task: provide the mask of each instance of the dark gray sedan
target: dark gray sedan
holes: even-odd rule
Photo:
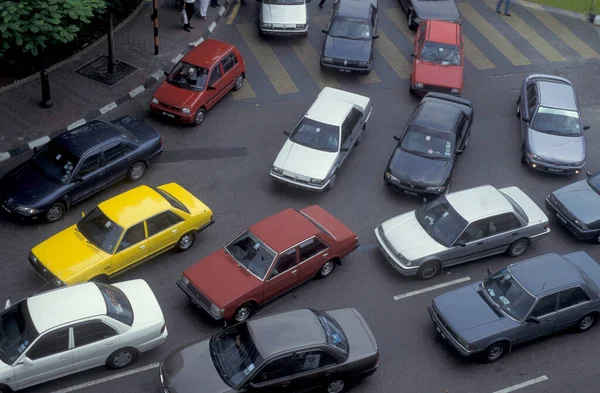
[[[587,331],[595,324],[600,311],[600,265],[583,251],[565,255],[549,254],[511,265],[491,275],[484,280],[458,289],[435,298],[427,308],[439,335],[464,356],[480,354],[490,363],[498,360],[515,345],[572,327],[579,332]]]
[[[521,87],[517,105],[516,113],[520,120],[521,142],[521,163],[541,171],[557,174],[578,174],[585,165],[586,155],[585,142],[583,131],[590,127],[582,125],[581,116],[575,91],[570,81],[558,76],[539,74],[533,74],[526,77]]]
[[[307,309],[288,312],[252,320],[235,325],[206,340],[180,348],[167,356],[160,364],[159,373],[163,393],[216,393],[253,391],[285,393],[323,388],[329,393],[340,393],[349,385],[375,373],[378,367],[379,353],[375,338],[364,319],[355,309],[347,308],[325,311],[319,311]]]
[[[407,20],[409,28],[416,31],[419,24],[426,20],[436,20],[449,21],[461,24],[461,15],[456,5],[455,0],[400,0],[400,4],[407,16]]]

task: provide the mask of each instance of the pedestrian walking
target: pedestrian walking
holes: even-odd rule
[[[200,7],[201,19],[206,20],[208,6],[209,4],[209,0],[200,0]]]
[[[505,15],[510,17],[511,15],[510,10],[511,4],[511,0],[498,0],[496,8],[496,12],[500,14],[501,12],[501,6],[504,1],[505,4]]]
[[[211,0],[210,5],[212,6],[210,7],[216,8],[220,6],[220,3],[219,5],[218,0]]]
[[[182,14],[182,16],[184,24],[184,30],[188,31],[189,32],[193,28],[190,23],[193,15],[195,12],[195,0],[184,0],[184,9],[185,15]]]

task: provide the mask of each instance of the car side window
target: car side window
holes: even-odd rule
[[[229,53],[225,59],[223,59],[221,63],[223,68],[223,71],[225,74],[229,72],[237,63],[237,59],[234,53],[232,52],[230,53]]]
[[[464,136],[465,136],[463,131],[465,131],[466,117],[464,114],[461,114],[457,124],[457,128],[456,129],[457,133],[457,137],[460,139],[464,138]]]
[[[563,309],[582,303],[586,302],[590,300],[588,296],[585,292],[581,287],[569,288],[571,289],[564,290],[559,293],[559,304],[558,308],[559,310]]]
[[[69,349],[69,327],[65,327],[45,334],[36,342],[28,352],[26,356],[32,360],[38,359],[64,352]]]
[[[488,217],[471,223],[462,234],[458,240],[462,242],[467,243],[475,241],[483,238],[488,236],[490,223]]]
[[[556,311],[557,295],[556,293],[551,295],[546,296],[539,299],[531,315],[535,317],[540,317],[552,313]]]
[[[219,80],[222,76],[220,65],[220,63],[218,63],[213,69],[209,82],[209,86],[213,85],[217,82],[219,81]]]
[[[294,248],[283,253],[279,256],[278,260],[275,265],[271,272],[270,277],[271,278],[275,277],[281,273],[285,272],[293,267],[297,265],[296,254],[296,249]]]
[[[118,333],[115,329],[98,320],[86,321],[73,326],[74,340],[75,347],[79,347],[109,338],[117,335]]]
[[[314,237],[300,244],[300,263],[325,250],[328,246],[319,240],[318,238]]]
[[[490,221],[489,228],[489,232],[488,236],[492,236],[506,232],[509,230],[509,216],[515,217],[510,213],[506,213],[504,214],[498,215],[490,218],[489,221]]]
[[[537,97],[537,90],[535,85],[533,84],[532,84],[527,87],[527,97],[528,101],[527,104],[530,115],[534,110],[536,105]]]
[[[108,164],[119,159],[123,157],[133,150],[133,148],[127,144],[121,142],[117,144],[107,148],[103,151],[105,163]]]
[[[512,230],[517,229],[522,227],[522,225],[521,223],[516,216],[512,213],[509,213],[507,214],[508,218],[509,230]]]
[[[166,229],[175,225],[184,220],[170,211],[166,211],[146,220],[146,222],[148,233],[148,237],[150,237],[161,232]]]
[[[78,172],[78,176],[84,176],[92,172],[100,167],[101,163],[101,154],[99,151],[87,157],[80,167]]]
[[[270,362],[254,377],[253,382],[256,383],[263,383],[282,378],[289,377],[293,375],[292,361],[292,355],[289,355],[273,360]]]
[[[297,352],[294,356],[293,362],[294,374],[296,374],[313,370],[333,364],[337,363],[336,359],[327,353],[321,350],[315,350],[311,351]]]
[[[117,252],[119,252],[130,247],[131,246],[136,244],[140,242],[145,239],[145,235],[143,222],[138,224],[137,224],[127,230],[118,248]]]
[[[350,112],[342,125],[342,146],[352,134],[356,126],[359,121],[362,113],[355,108],[352,108]]]

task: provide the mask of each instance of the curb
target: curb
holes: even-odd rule
[[[535,3],[524,0],[514,0],[512,1],[524,7],[529,8],[545,11],[570,17],[578,19],[585,21],[589,21],[589,17],[588,15],[566,10],[548,6],[545,6]]]
[[[85,124],[106,113],[130,101],[135,97],[150,88],[163,78],[164,74],[168,70],[158,69],[143,83],[114,101],[107,104],[102,107],[92,111],[83,117],[67,126],[52,133],[29,142],[15,147],[5,152],[0,152],[0,162],[4,161],[23,153],[45,144],[52,138],[63,132],[68,131]],[[197,41],[191,42],[174,58],[169,62],[175,64],[189,52],[201,43],[211,35],[231,5],[240,0],[226,0],[224,4],[219,9],[215,20],[211,23],[202,35]],[[142,7],[149,3],[143,1],[132,15],[119,25],[119,28],[138,14]],[[60,65],[72,60],[81,54],[81,52],[52,67],[56,68]],[[105,36],[91,45],[95,45],[106,38]],[[30,77],[26,78],[37,77],[37,74]],[[83,50],[92,49],[89,47]],[[13,83],[15,84],[20,83],[21,81]]]

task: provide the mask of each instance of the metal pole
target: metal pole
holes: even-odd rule
[[[155,55],[159,55],[159,47],[158,26],[158,0],[153,0],[153,14],[151,15],[151,19],[154,23],[154,43]]]
[[[42,69],[40,72],[41,83],[42,93],[42,99],[39,104],[40,108],[50,108],[53,106],[53,102],[51,100],[51,96],[49,79],[49,75],[46,69]]]

